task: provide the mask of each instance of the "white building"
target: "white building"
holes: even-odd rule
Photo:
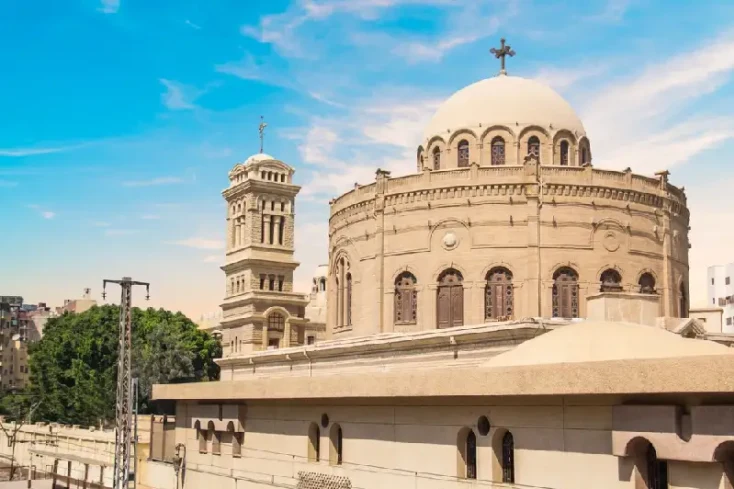
[[[708,268],[707,279],[708,296],[710,305],[723,308],[722,323],[722,333],[734,333],[734,262],[729,264],[712,266]]]

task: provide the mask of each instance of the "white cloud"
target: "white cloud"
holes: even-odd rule
[[[649,173],[683,163],[701,152],[714,147],[734,136],[734,117],[696,117],[690,106],[699,99],[716,91],[728,80],[734,70],[734,36],[728,35],[702,44],[684,53],[658,63],[650,64],[639,74],[596,88],[581,101],[580,113],[590,137],[595,164],[619,170],[630,165],[635,172]],[[678,122],[684,113],[686,122]]]
[[[41,214],[41,216],[45,219],[49,220],[54,218],[56,215],[56,213],[52,211],[42,211]]]
[[[331,153],[338,139],[338,135],[328,127],[315,125],[309,129],[303,142],[298,148],[305,163],[327,166],[335,166],[335,162],[331,158]]]
[[[596,64],[589,66],[583,66],[578,68],[566,67],[561,68],[551,67],[545,67],[539,70],[532,78],[557,90],[564,90],[576,84],[582,80],[595,77],[602,74],[607,71],[607,67],[600,64]]]
[[[315,222],[305,222],[296,225],[295,236],[295,258],[300,264],[294,275],[294,290],[300,292],[306,293],[310,291],[311,287],[311,281],[314,272],[319,265],[327,263],[328,259],[328,224],[325,219],[323,221]]]
[[[78,144],[76,145],[48,147],[24,148],[0,148],[0,157],[22,157],[40,155],[56,153],[68,151],[80,148],[85,146],[88,144]]]
[[[293,89],[298,89],[290,79],[266,64],[258,64],[251,54],[247,53],[241,60],[220,64],[215,66],[216,72],[232,75],[242,79],[248,80],[259,81],[268,84]]]
[[[221,255],[209,255],[205,257],[204,256],[203,262],[206,263],[219,263],[223,261],[223,256]]]
[[[170,80],[161,78],[159,81],[165,86],[166,90],[161,96],[162,103],[170,110],[191,110],[198,107],[193,103],[203,92],[192,87]]]
[[[159,177],[146,180],[125,181],[121,184],[126,187],[138,187],[157,186],[164,185],[179,184],[184,183],[184,179],[180,177],[167,176],[165,177]]]
[[[48,210],[41,206],[37,204],[28,204],[27,207],[34,210],[38,212],[39,216],[46,220],[50,220],[56,217],[56,212]]]
[[[120,0],[100,0],[101,5],[97,10],[101,12],[107,14],[114,14],[118,13],[120,6]]]
[[[185,24],[192,28],[196,30],[200,30],[201,28],[202,27],[194,23],[187,19],[186,21],[185,19]]]
[[[168,244],[172,244],[191,248],[209,250],[218,250],[224,248],[224,243],[219,240],[197,237],[192,237],[186,239],[170,242]]]

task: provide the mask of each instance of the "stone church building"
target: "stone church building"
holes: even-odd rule
[[[154,386],[153,398],[176,402],[175,441],[182,455],[173,464],[148,461],[143,488],[253,488],[456,489],[460,488],[645,489],[684,488],[731,489],[734,478],[734,349],[705,339],[705,330],[688,316],[688,212],[684,191],[670,183],[666,171],[651,177],[593,167],[593,141],[570,105],[553,90],[534,81],[505,74],[504,57],[512,52],[502,43],[500,74],[459,90],[438,108],[416,152],[416,173],[398,177],[377,169],[374,183],[359,186],[331,201],[328,263],[317,271],[310,300],[293,291],[293,233],[297,187],[292,182],[293,168],[273,157],[260,153],[233,167],[224,196],[227,202],[226,297],[223,304],[221,378],[219,382]]]

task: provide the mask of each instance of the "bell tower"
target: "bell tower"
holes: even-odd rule
[[[304,344],[307,321],[303,316],[308,300],[305,295],[293,292],[293,273],[299,264],[294,259],[294,203],[300,187],[292,183],[293,168],[269,155],[260,153],[247,159],[245,163],[236,165],[229,173],[230,186],[222,192],[227,205],[226,261],[222,269],[225,273],[226,295],[223,304],[222,334],[223,356],[227,357],[258,350],[282,348]]]

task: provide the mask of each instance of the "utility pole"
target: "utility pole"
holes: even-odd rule
[[[103,279],[103,299],[107,296],[105,291],[107,283],[119,284],[121,288],[120,315],[116,404],[116,430],[115,453],[113,477],[113,489],[129,489],[129,482],[132,435],[132,361],[131,357],[132,345],[131,305],[132,287],[136,285],[146,286],[146,300],[149,300],[149,283],[134,281],[129,277],[124,277],[120,280]]]

